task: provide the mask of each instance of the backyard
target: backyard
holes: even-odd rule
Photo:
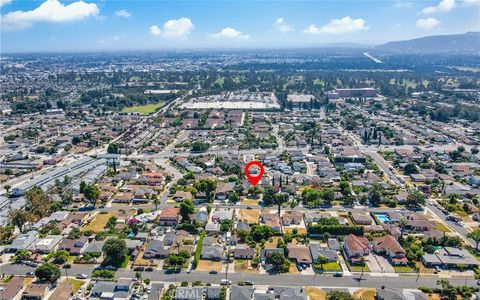
[[[242,221],[246,222],[250,224],[257,224],[259,220],[260,213],[258,210],[250,209],[240,209],[239,212],[239,220]]]

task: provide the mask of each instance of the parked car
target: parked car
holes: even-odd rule
[[[30,272],[32,271],[26,273],[27,278],[28,277],[34,277],[34,275],[35,277],[34,272]]]
[[[144,269],[146,270],[144,271],[150,272],[154,271],[153,267],[148,267]]]
[[[342,277],[343,275],[343,273],[339,272],[335,273],[332,275],[335,277]]]
[[[211,274],[217,274],[219,273],[215,270],[212,270],[208,273]]]
[[[231,280],[226,279],[222,279],[220,282],[220,285],[231,285]]]
[[[140,266],[137,266],[136,268],[135,266],[133,270],[136,271],[144,271],[145,270],[144,267]]]
[[[253,286],[254,285],[253,281],[248,281],[250,280],[244,282],[246,286]]]
[[[88,275],[86,274],[77,274],[76,277],[78,279],[87,279],[88,277]]]

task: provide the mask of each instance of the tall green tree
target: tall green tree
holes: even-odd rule
[[[182,222],[184,223],[188,223],[190,220],[190,213],[191,215],[194,211],[194,206],[192,201],[190,200],[183,200],[181,204],[180,205],[180,214],[182,218]]]
[[[14,209],[9,212],[9,215],[10,223],[17,227],[20,231],[23,234],[24,226],[30,219],[29,213],[23,210],[18,209]]]
[[[49,263],[47,263],[40,265],[35,271],[35,275],[39,280],[40,281],[47,281],[51,283],[55,283],[61,275],[61,272],[59,268],[53,264]]]
[[[112,238],[107,240],[104,245],[102,249],[105,257],[103,262],[107,265],[113,265],[118,266],[121,264],[128,252],[125,240],[118,238]]]

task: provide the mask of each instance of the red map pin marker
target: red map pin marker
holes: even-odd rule
[[[256,186],[261,179],[264,173],[264,168],[262,164],[258,161],[250,161],[245,167],[244,171],[249,182],[254,186]],[[255,176],[250,175],[249,170],[251,166],[258,166],[260,170],[259,175]]]

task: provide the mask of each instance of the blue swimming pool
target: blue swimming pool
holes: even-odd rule
[[[376,214],[377,219],[382,223],[389,223],[391,221],[389,215],[387,214]]]

